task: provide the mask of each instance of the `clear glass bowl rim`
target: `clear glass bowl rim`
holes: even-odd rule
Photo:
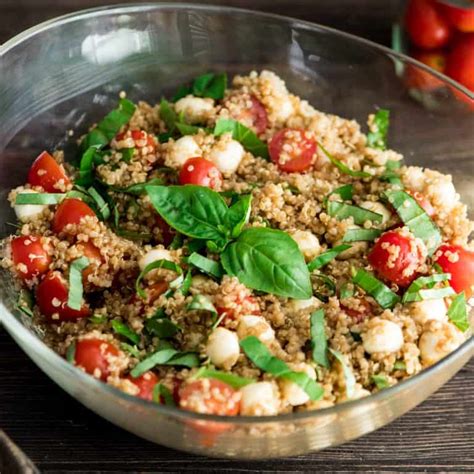
[[[201,414],[149,401],[127,394],[116,388],[94,378],[68,362],[51,349],[19,321],[0,300],[0,321],[37,353],[46,358],[73,377],[78,377],[80,381],[99,391],[104,391],[129,403],[133,403],[146,410],[154,410],[160,415],[186,419],[230,423],[234,425],[257,424],[263,425],[268,423],[285,422],[292,422],[341,414],[357,407],[363,407],[373,403],[379,403],[411,387],[428,381],[434,373],[439,372],[453,360],[467,353],[474,354],[474,336],[472,336],[453,352],[435,364],[425,369],[418,374],[381,391],[363,398],[346,402],[329,407],[310,411],[263,417],[253,416],[225,416]],[[441,79],[448,86],[458,90],[473,100],[474,94],[460,84],[414,59],[394,51],[386,47],[357,36],[315,23],[281,15],[226,6],[179,3],[139,3],[137,4],[118,4],[87,9],[53,18],[23,31],[0,46],[0,58],[18,45],[39,33],[70,22],[110,14],[129,14],[154,10],[184,10],[202,12],[215,12],[238,13],[269,18],[289,24],[293,24],[315,30],[321,30],[333,35],[339,36],[379,51],[404,63],[410,63]]]

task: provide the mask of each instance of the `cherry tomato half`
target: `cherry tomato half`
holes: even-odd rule
[[[98,248],[89,241],[87,242],[79,242],[76,246],[77,250],[84,256],[87,257],[90,263],[82,272],[83,280],[84,283],[88,282],[89,275],[93,274],[97,268],[97,267],[101,265],[103,261],[103,258]]]
[[[134,379],[131,375],[124,377],[138,387],[139,393],[135,395],[143,399],[151,401],[153,398],[153,390],[156,385],[159,381],[157,376],[153,372],[149,371]]]
[[[311,166],[317,147],[316,141],[312,138],[304,130],[287,128],[279,131],[272,137],[269,143],[269,153],[272,161],[276,163],[281,170],[287,172],[299,172],[307,170]]]
[[[383,279],[389,282],[394,283],[402,287],[408,286],[417,275],[417,269],[422,262],[423,255],[414,237],[409,234],[408,235],[401,229],[386,231],[376,242],[368,256],[368,260],[378,275]]]
[[[435,253],[435,262],[440,265],[444,272],[451,274],[450,284],[457,293],[464,291],[467,298],[470,298],[474,292],[474,252],[457,245],[444,244]]]
[[[179,175],[179,181],[181,185],[190,184],[204,186],[214,189],[222,183],[222,175],[215,165],[210,161],[200,157],[188,159],[184,164]]]
[[[95,338],[93,339],[84,339],[77,341],[75,350],[74,359],[75,365],[82,368],[88,373],[95,376],[104,382],[110,374],[110,357],[117,357],[120,353],[116,346],[107,341]]]
[[[424,49],[433,49],[442,47],[447,44],[451,36],[451,30],[449,25],[437,8],[437,5],[431,0],[410,0],[406,13],[405,19],[405,23],[408,34],[412,42],[417,46]]]
[[[457,42],[448,56],[446,72],[452,78],[460,83],[473,92],[474,92],[474,33],[466,35]]]
[[[373,314],[373,310],[370,304],[367,300],[363,299],[359,302],[359,309],[350,308],[341,303],[341,305],[346,313],[352,318],[358,322],[362,322],[365,318],[371,314]]]
[[[264,106],[256,97],[252,95],[250,99],[251,104],[249,108],[242,109],[236,118],[236,119],[255,131],[257,135],[262,134],[266,129],[268,125],[268,116],[266,110]]]
[[[44,273],[47,271],[51,262],[51,258],[47,251],[42,244],[39,236],[20,236],[12,239],[11,244],[11,249],[13,262],[18,275],[22,280],[26,281]]]
[[[142,148],[146,146],[153,151],[156,147],[156,139],[153,135],[146,132],[142,130],[133,130],[131,131],[122,132],[116,135],[115,140],[118,142],[122,141],[128,138],[133,140],[134,144],[130,143],[129,148],[131,144],[132,145],[137,148]]]
[[[458,30],[466,33],[470,32],[474,32],[474,8],[464,8],[449,4],[439,3],[440,10],[444,15],[447,19],[450,24]]]
[[[68,286],[66,281],[60,272],[56,271],[49,271],[39,284],[36,291],[36,300],[42,314],[51,322],[73,321],[85,317],[89,316],[90,312],[89,307],[84,304],[80,310],[74,310],[67,305],[68,299]]]
[[[55,233],[61,233],[68,224],[79,224],[84,217],[88,216],[95,217],[96,215],[92,209],[89,206],[79,199],[73,198],[69,198],[62,201],[57,208],[52,221],[52,228]]]
[[[444,86],[444,82],[430,74],[408,63],[405,74],[405,82],[408,87],[423,90],[432,90]],[[439,72],[444,73],[446,66],[446,57],[444,53],[440,52],[421,52],[413,55],[414,58]]]
[[[36,158],[29,171],[28,178],[28,183],[34,186],[41,186],[45,192],[52,193],[64,191],[63,190],[64,185],[70,184],[69,178],[67,177],[63,168],[48,152],[44,151]]]

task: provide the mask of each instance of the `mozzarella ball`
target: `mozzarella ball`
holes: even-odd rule
[[[431,365],[443,358],[453,351],[464,342],[465,339],[463,334],[459,329],[449,322],[445,322],[433,321],[429,326],[422,334],[419,341],[419,347],[422,361],[424,364]]]
[[[446,211],[450,210],[455,206],[458,201],[459,197],[455,189],[453,184],[450,179],[446,176],[442,176],[433,183],[428,186],[427,193],[428,197],[431,198],[432,203],[436,206]]]
[[[214,102],[212,99],[188,96],[178,100],[175,104],[175,109],[178,114],[183,113],[186,122],[191,124],[202,123],[206,122],[212,113],[214,108],[213,106]]]
[[[341,401],[354,400],[366,397],[367,396],[371,395],[371,392],[363,388],[361,384],[357,383],[358,384],[355,384],[354,390],[351,397],[348,398],[347,395],[343,395],[345,396],[341,399]]]
[[[411,167],[407,167],[406,172],[402,174],[402,178],[404,183],[409,190],[421,192],[423,190],[426,180],[424,172],[421,167],[409,166]]]
[[[447,308],[444,299],[440,298],[436,299],[426,300],[412,303],[409,306],[410,313],[414,320],[420,324],[424,324],[428,321],[434,320],[439,321],[443,321],[447,320]]]
[[[393,322],[376,317],[369,321],[367,330],[361,334],[364,349],[367,353],[372,354],[381,352],[388,353],[394,353],[399,351],[404,343],[403,334],[401,328]]]
[[[313,308],[315,309],[321,306],[322,304],[320,300],[315,297],[310,297],[312,298],[301,300],[293,299],[289,300],[288,304],[287,305],[290,310],[296,312],[301,310]]]
[[[230,140],[221,140],[214,145],[208,157],[222,173],[234,173],[238,168],[245,153],[244,149],[240,143],[232,139]]]
[[[269,118],[279,124],[286,122],[294,112],[294,108],[284,81],[274,73],[270,71],[262,71],[260,78],[261,88],[268,92],[261,98],[269,112]]]
[[[173,261],[173,259],[170,252],[162,247],[160,248],[156,248],[152,249],[147,252],[139,259],[138,263],[140,270],[144,270],[145,267],[155,261],[160,260],[166,260]]]
[[[243,339],[248,336],[254,336],[258,338],[261,342],[266,343],[270,343],[275,339],[275,335],[274,331],[268,322],[262,316],[250,315],[244,315],[240,317],[239,322],[237,329],[237,332],[239,339]]]
[[[295,383],[289,380],[281,379],[279,383],[281,396],[283,402],[289,405],[294,406],[302,405],[306,403],[310,400],[309,395],[299,386]],[[303,372],[307,374],[311,379],[316,380],[316,373],[314,368],[308,364],[303,363],[301,364],[293,364],[290,368],[297,372]]]
[[[237,362],[240,351],[238,338],[236,333],[222,327],[217,327],[210,335],[207,343],[206,350],[207,355],[215,366],[221,368],[229,369]]]
[[[340,260],[344,260],[356,257],[366,252],[368,248],[368,243],[365,241],[357,241],[355,242],[351,242],[347,245],[351,245],[350,249],[345,250],[337,255],[336,259]],[[361,229],[361,227],[357,225],[349,225],[346,230],[353,229]],[[344,244],[343,239],[340,239],[333,244],[336,246]]]
[[[240,390],[241,394],[241,403],[240,414],[246,416],[268,416],[278,414],[280,404],[278,390],[275,384],[264,381],[247,385]]]
[[[379,214],[382,215],[382,224],[384,224],[389,221],[391,217],[391,213],[388,208],[381,203],[379,202],[369,201],[365,201],[360,204],[360,207]]]
[[[297,244],[304,257],[306,261],[312,260],[314,258],[321,252],[320,244],[318,238],[312,233],[308,231],[297,230],[289,234]]]
[[[44,205],[29,204],[21,205],[16,204],[13,206],[15,214],[20,222],[26,222],[34,218],[42,213],[48,206]],[[31,194],[38,192],[33,190],[27,189],[23,189],[20,194]]]
[[[188,135],[180,138],[173,143],[169,145],[168,151],[165,162],[168,166],[175,167],[182,167],[187,160],[194,157],[198,157],[202,155],[202,151],[192,136]]]

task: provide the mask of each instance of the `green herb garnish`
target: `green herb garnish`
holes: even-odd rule
[[[376,300],[379,305],[384,309],[393,308],[400,300],[399,296],[392,291],[372,274],[362,269],[359,269],[353,278],[353,282]]]
[[[179,326],[172,322],[169,318],[165,317],[153,316],[155,317],[150,318],[145,321],[145,327],[149,333],[159,338],[170,338],[174,336],[179,330]]]
[[[183,273],[181,267],[172,261],[161,259],[150,263],[142,270],[137,279],[135,283],[136,292],[141,298],[145,299],[147,296],[146,292],[141,286],[141,282],[147,273],[153,270],[161,268],[173,271],[180,275]]]
[[[54,205],[59,203],[67,195],[63,193],[18,193],[15,200],[15,205]]]
[[[90,263],[87,257],[82,256],[71,263],[69,271],[69,288],[67,306],[74,310],[80,310],[82,306],[83,294],[82,271],[89,266]]]
[[[350,400],[354,394],[356,381],[353,373],[349,366],[347,365],[343,355],[339,352],[333,349],[329,348],[329,350],[331,353],[337,360],[341,365],[343,372],[345,381],[346,395]]]
[[[215,278],[221,278],[224,272],[220,263],[216,261],[203,256],[195,252],[187,258],[187,263],[197,268],[201,271]]]
[[[387,137],[389,124],[390,114],[389,110],[383,109],[379,109],[376,113],[374,117],[373,124],[373,130],[369,131],[367,135],[367,146],[383,150],[386,150],[387,146]]]
[[[219,380],[231,386],[235,389],[238,389],[255,382],[255,380],[253,379],[241,377],[232,373],[225,372],[212,369],[205,367],[201,367],[196,373],[193,377],[194,379],[203,378],[210,378],[214,379]]]
[[[223,98],[227,85],[227,77],[226,73],[220,73],[216,74],[212,73],[206,73],[195,78],[191,86],[181,85],[172,100],[175,102],[184,97],[190,94],[199,97],[205,97],[212,98],[216,100],[219,100]]]
[[[387,379],[386,376],[382,375],[371,375],[371,380],[375,383],[376,387],[380,390],[390,387],[390,384]]]
[[[447,314],[450,321],[455,325],[463,332],[467,331],[470,327],[469,318],[468,320],[466,301],[464,291],[455,297],[452,302],[448,310]]]
[[[133,331],[125,324],[124,323],[117,320],[112,320],[111,323],[112,328],[114,331],[116,333],[123,336],[128,339],[135,345],[137,345],[140,341],[140,335]]]
[[[407,289],[402,298],[402,303],[404,303],[440,298],[453,295],[455,294],[454,290],[449,286],[437,289],[432,289],[431,286],[438,282],[448,281],[450,279],[451,275],[447,273],[441,273],[420,277],[413,281]],[[428,290],[424,288],[428,286]]]
[[[153,389],[152,396],[152,400],[157,403],[161,403],[161,398],[162,398],[166,406],[176,406],[173,396],[170,390],[164,384],[160,382],[161,383],[157,383]]]
[[[327,354],[327,341],[325,332],[324,315],[324,309],[318,309],[311,315],[310,324],[311,343],[313,360],[318,364],[326,368],[329,368],[329,362]]]
[[[371,241],[375,240],[377,238],[381,235],[382,231],[377,229],[348,229],[344,235],[343,242]]]
[[[69,363],[74,364],[75,362],[76,343],[74,342],[68,346],[66,353],[66,359]]]
[[[319,142],[318,146],[324,153],[334,166],[336,166],[342,173],[353,177],[364,178],[372,177],[372,174],[362,171],[356,171],[351,169],[345,164],[331,155]]]
[[[124,342],[121,342],[120,344],[120,348],[125,351],[132,355],[134,357],[138,359],[140,359],[140,353],[137,347]]]
[[[383,219],[382,215],[374,212],[354,205],[350,205],[342,202],[336,201],[328,201],[327,206],[327,210],[329,215],[339,220],[343,220],[352,217],[355,224],[363,225],[367,221],[369,221],[377,223],[381,223]]]
[[[352,246],[343,244],[345,245],[340,245],[333,248],[324,252],[318,256],[314,258],[311,262],[309,262],[307,266],[309,271],[311,272],[317,269],[320,269],[331,261],[344,251],[349,249]]]
[[[195,310],[196,311],[205,311],[210,313],[216,317],[218,313],[215,307],[210,300],[210,299],[203,295],[195,295],[190,303],[187,305],[186,310],[189,311]]]

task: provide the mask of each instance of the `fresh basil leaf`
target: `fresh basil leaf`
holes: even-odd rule
[[[382,231],[378,229],[348,229],[344,235],[343,242],[371,241],[375,240],[377,238],[381,235]]]
[[[74,310],[80,310],[82,306],[83,295],[82,272],[84,269],[88,267],[90,263],[88,257],[82,256],[71,263],[69,271],[69,285],[67,306]]]
[[[158,134],[158,136],[157,137],[160,144],[168,142],[171,137],[172,139],[173,134],[170,132],[165,132]]]
[[[156,352],[150,356],[146,358],[137,364],[130,373],[131,376],[135,378],[143,374],[157,365],[161,365],[167,362],[174,356],[179,353],[173,349],[164,349]]]
[[[395,362],[393,368],[397,370],[406,370],[406,363],[404,361],[400,361],[400,360]]]
[[[348,201],[352,200],[353,194],[353,186],[352,184],[348,184],[337,188],[332,191],[325,197],[324,201],[326,206],[327,206],[327,202],[328,202],[331,195],[339,195],[343,201]]]
[[[340,293],[340,299],[346,299],[354,296],[354,289],[353,285],[348,282],[346,282],[341,286]]]
[[[398,186],[402,186],[402,182],[399,175],[397,171],[401,166],[401,161],[395,160],[388,160],[385,165],[385,170],[380,177],[381,181],[386,181],[390,183]]]
[[[90,187],[87,191],[89,195],[90,195],[94,202],[94,209],[96,213],[102,220],[107,220],[110,218],[111,212],[108,204],[104,198],[95,187]]]
[[[67,195],[63,193],[20,193],[16,195],[15,201],[15,205],[54,205],[59,203]]]
[[[215,278],[221,278],[224,274],[222,267],[219,262],[210,259],[199,254],[194,251],[187,259],[187,263],[197,268],[203,272]]]
[[[33,310],[34,302],[33,294],[29,290],[22,288],[19,292],[18,298],[17,302],[16,307],[27,316],[31,318],[34,316]]]
[[[165,406],[176,406],[173,396],[170,390],[164,384],[160,382],[161,383],[157,383],[153,389],[152,396],[152,400],[157,403],[161,403],[161,399],[163,399]]]
[[[91,146],[85,150],[81,157],[79,165],[79,177],[75,180],[75,184],[79,186],[85,186],[87,187],[93,184],[94,178],[94,174],[93,174],[95,163],[97,153],[98,155],[98,150],[97,146]]]
[[[221,263],[228,274],[237,277],[241,283],[252,289],[296,299],[307,299],[311,297],[312,291],[309,272],[305,263],[304,258],[295,241],[286,233],[278,230],[259,227],[252,227],[244,230],[239,236],[237,240],[229,245],[221,255]]]
[[[74,364],[75,364],[76,343],[77,342],[72,342],[68,347],[66,353],[66,359],[69,363]]]
[[[450,321],[459,328],[462,332],[466,332],[470,327],[469,318],[468,320],[466,301],[464,291],[455,297],[452,302],[448,310],[447,314]]]
[[[386,142],[387,138],[389,124],[390,114],[389,110],[383,109],[379,109],[376,113],[373,121],[372,130],[368,132],[367,137],[367,146],[378,149],[386,150],[387,146]]]
[[[329,368],[329,362],[327,354],[327,341],[325,331],[325,317],[323,309],[319,309],[312,313],[310,320],[310,328],[312,352],[313,361],[326,368]]]
[[[164,183],[161,178],[153,178],[148,181],[141,183],[133,184],[129,186],[124,188],[115,187],[109,186],[113,191],[128,194],[137,195],[146,194],[146,186],[150,186],[163,185]]]
[[[390,387],[390,384],[387,379],[386,376],[382,375],[372,375],[371,378],[374,383],[375,383],[376,387],[380,390]]]
[[[149,233],[145,233],[124,229],[116,229],[115,232],[118,236],[134,241],[147,241],[151,240],[153,234]]]
[[[126,352],[127,352],[137,359],[140,359],[140,353],[137,347],[124,342],[120,343],[120,348]]]
[[[133,331],[125,324],[117,320],[112,320],[111,323],[112,328],[114,331],[116,333],[123,336],[128,339],[135,345],[137,345],[140,341],[140,337],[137,333]]]
[[[312,275],[312,279],[314,283],[320,282],[324,290],[324,293],[320,292],[318,287],[318,291],[314,291],[314,296],[320,300],[326,303],[329,301],[329,297],[336,295],[336,285],[334,281],[328,276],[321,273],[317,273]]]
[[[200,362],[198,354],[193,352],[179,352],[170,359],[162,364],[163,365],[178,366],[182,366],[192,368],[199,366]]]
[[[174,336],[179,330],[179,326],[174,323],[168,318],[153,317],[145,321],[145,327],[149,333],[159,338],[170,338]]]
[[[229,385],[235,389],[238,389],[255,382],[255,380],[253,379],[241,377],[232,373],[212,369],[205,367],[201,367],[196,373],[193,377],[194,379],[205,378],[209,378],[219,380]]]
[[[146,190],[155,209],[171,227],[183,234],[194,238],[208,240],[220,240],[225,237],[219,229],[226,226],[225,217],[228,209],[222,196],[206,187],[190,185],[184,186],[147,186]]]
[[[333,165],[337,167],[342,173],[353,177],[364,178],[372,177],[372,174],[362,171],[356,171],[351,169],[346,165],[342,162],[334,157],[318,142],[318,145]]]
[[[180,288],[178,288],[178,289],[183,296],[187,296],[191,287],[192,283],[192,275],[190,270],[188,270],[185,277],[183,282]]]
[[[132,117],[137,107],[130,101],[126,99],[120,99],[118,107],[107,114],[84,138],[81,143],[81,148],[83,152],[91,147],[96,147],[101,148],[108,144],[117,134],[120,130],[122,126],[126,125]]]
[[[403,222],[410,230],[414,236],[420,238],[425,244],[428,250],[428,254],[432,255],[441,242],[441,234],[438,228],[415,199],[405,192],[400,190],[393,190],[385,192],[384,196],[393,207]]]
[[[185,97],[188,95],[192,94],[192,87],[187,85],[180,85],[177,91],[173,97],[171,102],[176,102],[180,99]]]
[[[196,311],[206,311],[211,313],[212,315],[217,316],[217,311],[215,307],[210,300],[210,299],[203,295],[195,295],[190,303],[187,305],[186,310],[189,311],[195,310]]]
[[[247,225],[249,221],[251,210],[252,195],[248,194],[246,195],[240,195],[238,199],[228,210],[225,216],[226,227],[231,230],[230,237],[235,238],[241,233],[245,225]]]
[[[239,342],[246,355],[258,368],[277,377],[292,381],[305,391],[311,400],[319,400],[323,395],[324,391],[322,387],[305,373],[292,371],[285,362],[273,356],[265,345],[255,336],[248,336]]]
[[[170,105],[169,102],[164,99],[162,99],[160,103],[159,114],[160,118],[162,119],[170,133],[173,133],[176,127],[176,122],[178,122],[178,115]]]
[[[307,266],[309,271],[311,272],[317,269],[320,269],[331,261],[344,251],[352,247],[349,245],[344,244],[332,248],[332,249],[326,251],[316,257],[310,262],[309,262]]]
[[[193,83],[192,91],[193,95],[200,97],[207,97],[212,98],[216,100],[222,99],[224,95],[227,85],[227,75],[224,73],[219,74],[207,73],[196,78]]]
[[[345,360],[343,355],[339,352],[331,348],[328,349],[331,353],[341,365],[343,371],[345,382],[346,395],[349,400],[354,394],[356,381],[353,372],[347,364]]]
[[[188,135],[194,135],[198,133],[201,129],[203,130],[207,130],[207,129],[193,125],[191,125],[181,122],[176,122],[175,125],[176,127],[183,136]]]
[[[454,290],[449,286],[435,290],[431,289],[432,284],[439,282],[448,281],[451,277],[451,275],[446,273],[441,273],[428,276],[420,277],[413,281],[407,289],[402,298],[402,303],[406,303],[416,301],[420,301],[428,299],[435,299],[439,297],[451,296],[455,294]],[[426,287],[430,288],[428,290],[424,289]]]
[[[215,136],[219,136],[226,133],[231,133],[233,139],[241,143],[244,148],[255,156],[261,157],[267,160],[269,159],[269,154],[267,145],[261,140],[257,136],[254,132],[239,122],[232,119],[218,119],[215,126],[214,133]]]
[[[180,276],[183,272],[180,266],[173,262],[165,259],[161,259],[152,262],[145,267],[141,272],[138,277],[135,284],[136,292],[140,297],[144,299],[147,297],[146,293],[141,286],[141,282],[146,274],[153,270],[157,269],[162,268],[176,272]]]
[[[124,148],[117,151],[122,154],[122,160],[127,163],[131,163],[130,162],[133,157],[135,150],[135,148],[131,147],[133,148]]]
[[[383,219],[383,215],[356,206],[337,201],[329,201],[327,205],[327,210],[329,215],[339,220],[343,220],[352,217],[355,224],[363,225],[367,221],[371,221],[377,223],[381,223]]]
[[[393,308],[400,300],[399,296],[393,292],[384,284],[380,281],[372,274],[362,269],[359,269],[353,279],[353,283],[360,287],[376,300],[379,305],[384,309]]]
[[[107,320],[108,319],[104,316],[93,315],[87,319],[92,323],[95,324],[102,324],[106,322]]]

